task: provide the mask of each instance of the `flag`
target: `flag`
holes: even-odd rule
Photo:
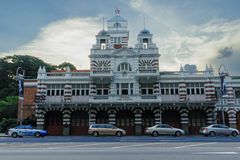
[[[19,95],[20,96],[18,97],[23,99],[24,95],[24,83],[23,79],[19,79],[18,82]]]
[[[221,90],[222,96],[226,95],[227,93],[226,87],[227,83],[226,85],[225,75],[223,74],[222,73],[220,77],[221,81]]]
[[[120,14],[120,11],[117,7],[115,10],[115,14],[118,15]]]

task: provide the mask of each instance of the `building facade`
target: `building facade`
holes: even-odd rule
[[[90,56],[90,70],[70,70],[68,67],[66,70],[46,72],[45,66],[39,68],[38,73],[38,78],[34,81],[25,81],[25,99],[29,99],[27,88],[31,88],[32,94],[36,92],[34,101],[29,106],[24,103],[24,107],[31,106],[35,109],[35,115],[37,119],[37,127],[47,129],[51,135],[83,135],[87,134],[89,124],[96,123],[109,123],[125,129],[128,135],[139,135],[143,134],[146,127],[161,123],[167,123],[176,127],[183,128],[188,134],[198,134],[200,127],[218,122],[222,123],[222,111],[224,111],[225,119],[225,123],[231,126],[240,129],[240,77],[225,76],[225,80],[227,89],[227,99],[219,99],[218,92],[221,84],[219,76],[214,74],[212,66],[206,66],[205,71],[195,71],[193,72],[185,71],[181,65],[179,71],[173,72],[163,72],[159,71],[159,63],[160,55],[156,46],[153,40],[153,35],[145,28],[138,34],[136,45],[132,48],[128,46],[129,32],[127,27],[128,23],[117,11],[114,17],[107,21],[107,30],[100,31],[96,36],[96,43],[92,46]]]

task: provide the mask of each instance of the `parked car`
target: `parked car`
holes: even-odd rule
[[[126,131],[120,128],[117,128],[116,126],[109,124],[93,124],[89,126],[88,132],[89,134],[94,136],[107,135],[114,135],[120,137],[124,135],[126,135]]]
[[[237,129],[228,127],[228,126],[221,124],[214,124],[210,125],[206,127],[202,127],[200,130],[200,134],[202,134],[206,136],[210,136],[221,135],[229,136],[231,135],[235,137],[238,135],[239,135],[239,131]]]
[[[36,129],[34,128],[30,125],[20,125],[13,128],[10,128],[8,131],[8,135],[14,138],[25,136],[32,136],[39,137],[43,137],[47,135],[48,135],[48,131],[44,130]]]
[[[176,128],[173,127],[167,124],[157,124],[159,125],[155,125],[151,127],[147,127],[145,130],[145,134],[154,136],[163,135],[173,135],[178,137],[185,134],[185,133],[182,129]]]

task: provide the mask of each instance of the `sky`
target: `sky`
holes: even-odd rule
[[[114,16],[114,12],[116,7],[120,10],[120,15],[128,21],[128,29],[130,33],[129,46],[134,46],[137,40],[137,35],[144,27],[144,16],[145,18],[145,26],[153,35],[153,41],[157,46],[161,55],[159,59],[160,71],[179,71],[180,65],[191,64],[197,65],[197,70],[204,70],[206,65],[212,65],[216,74],[220,65],[224,64],[231,75],[240,75],[240,13],[239,8],[240,4],[240,0],[138,0],[35,0],[0,0],[0,57],[17,54],[18,55],[30,55],[38,57],[51,64],[59,64],[63,62],[69,62],[75,65],[79,69],[90,69],[89,58],[90,50],[95,41],[95,35],[103,28],[102,19],[107,20]]]

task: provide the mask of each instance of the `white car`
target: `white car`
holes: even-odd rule
[[[167,124],[160,124],[150,127],[146,128],[145,130],[145,134],[154,136],[163,135],[173,135],[178,137],[185,134],[185,133],[182,129],[176,128],[173,127]]]
[[[30,125],[18,125],[20,126],[16,126],[15,128],[10,128],[8,131],[8,135],[14,138],[25,136],[32,136],[39,137],[43,137],[49,134],[48,133],[46,130],[35,129]]]

